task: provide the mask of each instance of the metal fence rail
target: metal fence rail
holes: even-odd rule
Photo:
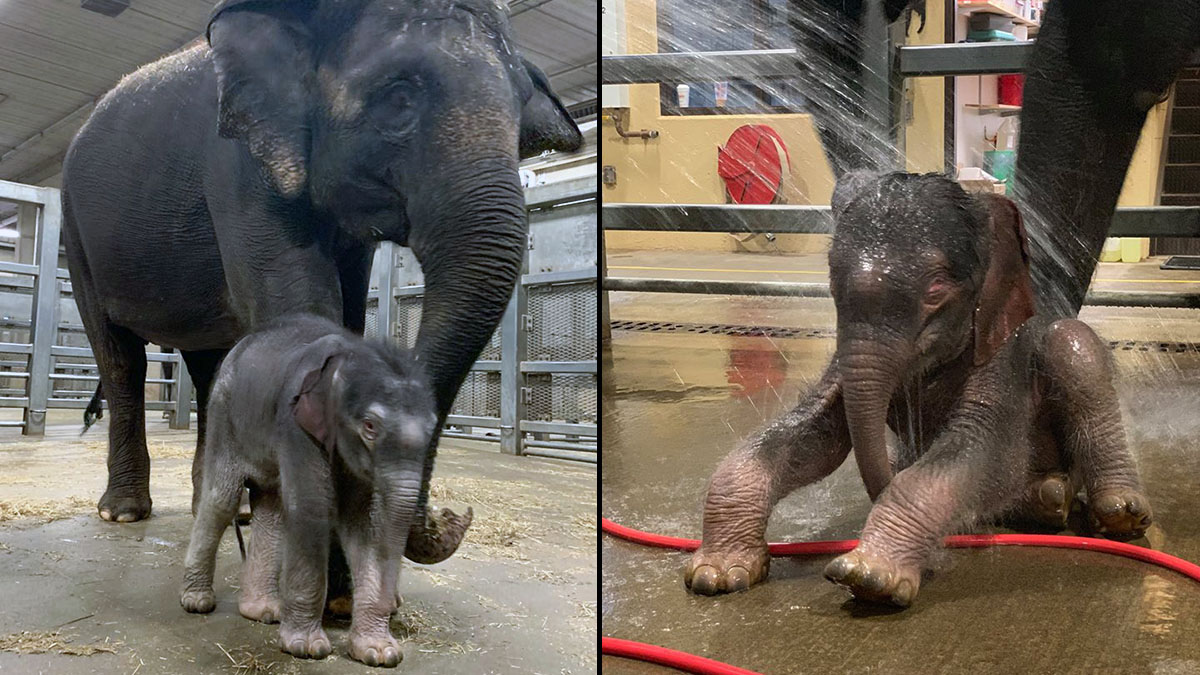
[[[499,441],[504,452],[597,462],[597,449],[596,260],[595,250],[597,179],[592,169],[588,176],[548,181],[525,190],[532,231],[523,274],[498,330],[474,366],[455,403],[446,436]],[[0,200],[34,206],[20,212],[37,220],[32,226],[23,220],[17,227],[36,232],[36,258],[33,264],[0,262],[0,407],[22,408],[23,420],[0,421],[0,426],[21,427],[25,435],[43,435],[47,409],[85,409],[99,379],[94,359],[80,325],[66,270],[57,268],[61,223],[59,190],[0,181]],[[386,242],[378,254],[380,288],[369,292],[367,336],[388,336],[411,348],[418,332],[424,288],[419,270],[408,250]],[[180,354],[147,351],[147,359],[163,368],[163,376],[146,378],[147,385],[160,387],[160,400],[146,400],[146,410],[163,410],[174,428],[187,428],[194,406],[192,384]],[[580,157],[563,161],[576,177]],[[475,428],[497,430],[498,437],[471,433]],[[541,167],[548,172],[555,168],[554,160]]]
[[[680,232],[829,234],[833,228],[828,206],[672,204],[623,204],[603,204],[603,230],[676,231]],[[629,84],[686,81],[723,81],[738,79],[752,82],[795,77],[807,66],[802,54],[796,49],[620,55],[602,57],[602,84]],[[889,73],[879,80],[895,83],[909,77],[955,76],[1023,72],[1032,52],[1033,43],[966,43],[920,46],[896,46],[889,37]],[[811,297],[829,297],[828,284],[769,281],[750,281],[609,277],[605,271],[604,291],[658,292]],[[1200,237],[1200,207],[1156,207],[1122,207],[1115,212],[1109,234],[1114,237]],[[1200,308],[1200,294],[1179,292],[1089,291],[1084,304],[1096,305]],[[891,129],[896,127],[898,99],[892,97],[890,113]],[[1187,67],[1200,66],[1200,50],[1190,57]],[[879,50],[871,46],[864,58]],[[610,317],[601,317],[606,326]]]
[[[39,436],[44,434],[47,411],[51,409],[81,409],[86,407],[99,380],[91,350],[79,344],[87,344],[80,327],[63,321],[63,303],[74,305],[67,271],[57,267],[62,220],[59,190],[0,181],[0,200],[30,207],[18,210],[18,230],[35,232],[33,263],[0,262],[0,274],[12,275],[0,281],[0,294],[6,315],[0,323],[0,357],[6,357],[0,366],[0,382],[6,382],[0,407],[22,409],[22,420],[0,421],[2,427],[20,427],[24,435]],[[179,354],[147,352],[147,361],[159,363],[174,376],[150,377],[146,383],[160,386],[160,400],[147,400],[146,409],[166,412],[172,428],[188,428],[193,407],[191,382]]]

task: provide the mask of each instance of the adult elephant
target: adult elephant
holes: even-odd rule
[[[227,0],[215,7],[206,39],[134,72],[102,99],[67,151],[63,177],[64,238],[74,292],[99,368],[101,385],[110,407],[108,486],[97,507],[104,520],[130,522],[150,515],[149,464],[144,428],[145,343],[179,348],[198,390],[202,450],[207,396],[217,362],[239,337],[281,314],[305,310],[362,332],[374,244],[387,239],[412,248],[423,267],[427,288],[416,349],[429,374],[441,422],[471,366],[497,325],[518,278],[528,229],[517,166],[519,159],[550,149],[575,150],[582,136],[538,69],[517,55],[504,6],[495,0],[438,0],[417,3],[388,0]],[[452,553],[463,533],[434,516],[418,517],[409,536],[409,558],[438,560]],[[436,437],[426,466],[418,513],[425,511]]]

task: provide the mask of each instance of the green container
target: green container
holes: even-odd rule
[[[1008,186],[1011,181],[1014,170],[1016,153],[1012,150],[992,150],[983,152],[983,170]]]

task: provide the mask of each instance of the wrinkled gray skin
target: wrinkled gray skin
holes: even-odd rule
[[[130,75],[101,100],[70,146],[64,162],[64,238],[72,284],[110,408],[108,486],[97,507],[104,520],[126,522],[144,519],[152,511],[144,423],[145,342],[180,348],[197,390],[201,423],[192,484],[200,484],[209,385],[221,356],[243,335],[285,313],[308,311],[362,333],[374,244],[387,239],[412,248],[425,273],[426,289],[416,351],[427,372],[439,419],[444,419],[472,363],[494,331],[519,276],[528,227],[517,169],[518,159],[551,149],[575,150],[582,138],[541,72],[517,55],[504,7],[495,0],[311,0],[227,0],[215,9],[207,38]],[[419,562],[435,562],[455,549],[439,513],[416,518],[406,554]],[[424,510],[437,436],[435,431],[421,481],[420,508]]]
[[[188,551],[181,603],[188,612],[210,613],[216,605],[212,585],[217,545],[236,512],[243,484],[249,486],[254,516],[249,552],[243,568],[239,612],[248,619],[280,624],[280,648],[298,657],[324,658],[332,648],[321,627],[326,591],[326,565],[332,531],[343,544],[350,563],[354,588],[349,654],[371,666],[396,666],[402,654],[387,625],[396,604],[396,578],[419,497],[425,453],[437,422],[434,403],[422,371],[409,352],[352,334],[333,322],[311,316],[288,317],[241,340],[227,356],[212,386],[202,482]]]
[[[842,463],[852,448],[874,504],[856,549],[830,562],[825,575],[861,599],[908,606],[915,598],[928,557],[946,534],[1014,511],[1061,528],[1076,488],[1083,485],[1095,532],[1122,538],[1141,535],[1150,522],[1150,509],[1125,442],[1106,345],[1082,321],[1036,317],[1020,215],[1011,201],[999,196],[972,197],[945,176],[895,173],[878,176],[853,173],[842,176],[834,195],[835,233],[829,256],[831,287],[837,311],[837,352],[819,384],[794,409],[726,458],[711,478],[704,512],[703,541],[684,577],[692,591],[709,594],[740,590],[766,578],[769,562],[764,534],[768,517],[776,502],[796,488],[822,479]]]

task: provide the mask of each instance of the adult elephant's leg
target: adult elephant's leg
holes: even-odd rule
[[[777,502],[796,488],[815,482],[833,472],[845,459],[851,448],[840,385],[830,369],[821,381],[799,406],[776,421],[722,461],[710,480],[704,510],[702,544],[694,554],[685,573],[685,582],[694,592],[708,595],[741,590],[766,578],[769,567],[765,531],[769,515]]]
[[[1140,3],[1133,21],[1112,21],[1112,17],[1127,14],[1128,5],[1117,0],[1068,0],[1050,3],[1027,69],[1015,180],[1016,196],[1022,205],[1031,242],[1032,270],[1041,313],[1057,317],[1073,317],[1081,306],[1113,215],[1130,160],[1149,109],[1162,99],[1200,37],[1200,0]]]
[[[145,435],[144,386],[146,369],[145,342],[126,329],[102,320],[99,330],[88,330],[89,340],[97,362],[101,383],[110,408],[108,471],[108,487],[97,505],[100,516],[106,521],[131,522],[146,518],[151,513],[151,500],[149,492],[150,464]]]
[[[202,478],[202,467],[206,437],[208,400],[213,380],[218,367],[228,350],[180,351],[196,391],[197,403],[197,445],[193,460],[192,475],[193,490],[192,511],[195,516]],[[182,391],[176,395],[184,395]]]
[[[352,246],[337,254],[337,261],[343,306],[343,324],[349,329],[359,334],[364,334],[366,327],[365,322],[373,253],[376,246],[360,246]]]

